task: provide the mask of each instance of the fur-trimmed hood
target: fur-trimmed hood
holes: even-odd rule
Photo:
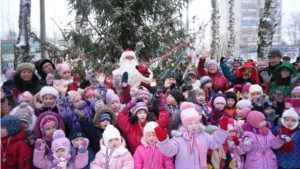
[[[29,104],[26,108],[30,109],[31,118],[31,122],[27,130],[33,131],[34,130],[37,119],[37,118],[34,113],[34,110]],[[10,113],[10,115],[15,115],[19,108],[20,109],[22,108],[19,106],[15,107]]]
[[[184,132],[188,131],[183,127],[182,126],[177,130],[172,130],[171,132],[171,136],[174,137],[179,137],[183,135],[183,131]],[[200,123],[198,132],[204,132],[206,128],[206,126],[205,126],[201,123]]]
[[[101,108],[98,112],[97,111],[94,117],[93,122],[94,126],[98,128],[101,128],[99,122],[100,116],[105,113],[109,114],[111,117],[111,124],[114,126],[116,126],[117,122],[117,119],[115,114],[113,110],[109,107],[105,107]]]

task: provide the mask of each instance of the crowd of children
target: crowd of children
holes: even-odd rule
[[[260,82],[259,75],[254,62],[248,61],[236,71],[231,70],[221,58],[221,65],[224,75],[218,70],[218,65],[216,61],[210,59],[205,70],[205,58],[209,56],[211,52],[207,52],[201,58],[196,72],[190,70],[182,80],[175,72],[170,73],[165,79],[158,79],[132,90],[133,78],[130,71],[124,71],[122,75],[117,75],[107,78],[104,72],[86,71],[86,77],[81,82],[77,74],[72,72],[72,66],[66,62],[55,65],[49,60],[42,59],[36,62],[35,67],[29,63],[19,64],[16,70],[5,70],[6,80],[1,89],[1,169],[29,169],[33,168],[52,169],[77,169],[81,168],[104,169],[246,169],[300,169],[300,132],[299,128],[300,98],[299,74],[296,69],[285,63],[274,69],[274,79],[270,78],[270,83]],[[133,51],[124,57],[130,61],[136,58]],[[290,79],[290,88],[286,89],[286,83],[281,80]],[[40,76],[39,80],[35,78],[35,69]],[[137,71],[148,71],[137,66]],[[32,85],[34,80],[38,86]]]

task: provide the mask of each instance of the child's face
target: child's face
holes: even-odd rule
[[[203,116],[201,111],[198,111],[199,118],[199,122],[203,121],[202,120],[202,118]]]
[[[94,100],[95,96],[93,95],[89,95],[91,96],[86,97],[86,101],[87,99],[90,103],[91,102]]]
[[[199,121],[197,120],[196,120],[189,122],[187,125],[187,130],[190,132],[196,132],[199,128]]]
[[[120,142],[118,138],[112,138],[114,139],[110,139],[108,142],[108,144],[109,148],[113,150],[118,148],[120,144]]]
[[[296,120],[294,118],[290,117],[286,117],[284,118],[284,122],[285,126],[289,129],[292,129],[294,126],[296,122]]]
[[[296,92],[292,94],[292,98],[297,99],[299,99],[300,101],[300,93]]]
[[[145,139],[146,137],[146,142],[150,145],[152,145],[156,143],[157,142],[157,138],[154,132],[150,132],[146,133]]]
[[[264,128],[262,127],[266,127],[266,120],[264,119],[259,125],[259,127]]]
[[[238,118],[242,118],[243,116],[243,108],[237,105],[236,108],[236,115]]]
[[[84,139],[84,137],[80,137],[73,139],[72,142],[75,148],[77,148],[81,147]]]
[[[210,88],[212,88],[212,84],[213,83],[209,82],[205,84],[204,87],[205,89]]]
[[[196,81],[196,78],[193,74],[191,77],[192,84],[193,83],[197,82]]]
[[[28,122],[21,120],[21,125],[23,130],[24,129],[25,130],[26,128],[27,130],[29,126]]]
[[[249,92],[243,92],[242,95],[243,99],[248,100],[249,98]]]
[[[145,98],[143,98],[143,101],[147,107],[149,104],[149,99]]]
[[[199,104],[203,105],[205,101],[205,96],[202,92],[200,95],[199,93],[196,97],[196,102]]]
[[[82,107],[82,100],[81,95],[77,95],[74,99],[73,103],[72,101],[73,108],[77,108],[77,109]]]
[[[62,157],[65,157],[66,153],[66,149],[64,148],[60,148],[56,150],[55,154],[58,159]]]
[[[216,103],[215,106],[215,108],[217,108],[221,110],[223,110],[225,106],[225,104],[223,103]]]
[[[1,138],[7,137],[8,136],[8,132],[6,128],[2,128],[1,126]]]
[[[291,76],[291,74],[290,70],[286,68],[282,68],[281,71],[281,76],[282,78],[286,78]]]
[[[170,94],[168,94],[167,99],[166,101],[168,105],[177,105],[177,102],[174,97]]]
[[[235,101],[234,99],[230,98],[228,98],[227,101],[227,106],[230,108],[234,107]]]
[[[232,130],[229,131],[229,136],[228,134],[229,138],[234,138],[232,137],[236,136],[236,131]]]
[[[176,79],[172,78],[168,78],[168,79],[170,85],[175,84],[176,84]]]
[[[69,71],[65,71],[64,73],[63,71],[62,78],[65,80],[69,80],[71,76],[71,72]]]
[[[101,122],[100,123],[100,128],[104,130],[106,129],[106,128],[110,123],[110,121],[109,120],[105,120]]]
[[[110,106],[113,110],[114,112],[115,110],[115,112],[119,110],[120,104],[117,100],[116,100],[112,102]]]
[[[261,92],[255,92],[251,93],[251,99],[254,101],[258,101],[259,97],[261,96]]]
[[[141,123],[144,123],[146,120],[147,116],[147,112],[145,110],[141,110],[137,112],[138,121]]]
[[[272,109],[272,107],[270,106],[266,108],[265,107],[264,113],[268,116],[270,112]]]
[[[55,125],[53,125],[49,127],[44,129],[44,132],[46,136],[52,137],[54,132],[58,129],[57,128]]]
[[[43,103],[46,108],[49,108],[53,106],[56,102],[56,98],[53,96],[49,94],[46,95],[45,94],[42,100]]]

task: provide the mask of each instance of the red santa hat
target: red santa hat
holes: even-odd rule
[[[137,59],[135,54],[136,53],[132,51],[132,50],[128,48],[124,50],[123,49],[120,59],[120,63],[123,63],[125,60],[127,56],[132,56],[137,62]]]

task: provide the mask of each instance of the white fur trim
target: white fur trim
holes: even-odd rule
[[[197,87],[200,88],[201,84],[200,80],[196,80],[195,83],[192,84],[193,88]]]
[[[177,130],[172,130],[171,132],[171,136],[174,137],[179,137],[183,135],[183,133]]]
[[[291,130],[295,129],[299,124],[299,117],[298,113],[293,109],[295,108],[291,108],[285,111],[284,112],[282,116],[281,121],[282,125],[286,127],[285,123],[284,122],[284,118],[286,117],[290,117],[296,120],[295,124],[293,128],[291,128]]]
[[[58,90],[56,88],[48,86],[45,86],[41,89],[40,94],[40,99],[44,98],[42,97],[44,96],[48,94],[49,94],[55,97],[56,99],[58,96]]]
[[[130,51],[125,51],[127,52],[123,52],[120,58],[120,61],[118,62],[123,63],[124,62],[127,56],[133,56],[136,61],[137,61],[137,59],[135,53],[136,52]]]
[[[31,123],[28,128],[28,130],[33,131],[36,123],[37,118],[34,113],[34,109],[30,106],[28,104],[27,108],[29,108],[32,114],[31,117]],[[15,115],[18,109],[20,109],[20,107],[18,106],[14,108],[10,113],[10,115]]]

